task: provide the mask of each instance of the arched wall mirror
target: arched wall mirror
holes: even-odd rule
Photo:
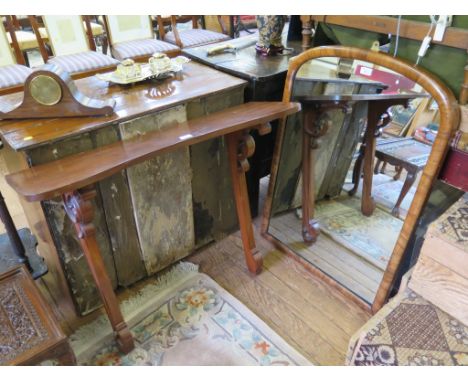
[[[316,269],[376,311],[385,303],[406,247],[445,157],[451,137],[458,124],[459,108],[455,97],[445,85],[429,73],[409,63],[382,53],[363,49],[338,46],[313,48],[291,59],[282,101],[301,101],[303,114],[281,122],[277,137],[263,219],[262,233],[283,250],[292,254],[303,263]]]

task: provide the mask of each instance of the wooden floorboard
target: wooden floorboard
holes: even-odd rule
[[[258,248],[264,256],[264,268],[262,274],[255,276],[249,273],[246,268],[239,231],[221,241],[207,246],[184,260],[200,264],[200,271],[206,273],[224,288],[248,307],[291,345],[312,362],[317,365],[343,365],[349,339],[370,317],[370,313],[359,305],[348,299],[338,290],[311,273],[297,261],[277,250],[258,233],[260,218],[254,220],[257,229],[255,235]],[[104,312],[102,308],[84,317],[70,316],[62,308],[62,302],[51,299],[47,284],[40,280],[37,284],[53,308],[65,331],[68,335],[79,327],[91,321]],[[3,182],[2,191],[8,199],[8,204],[19,227],[23,226],[26,220],[16,194]],[[132,286],[118,291],[119,302],[135,294],[148,283],[153,282],[163,271],[157,275]],[[267,190],[264,185],[262,195]]]
[[[279,217],[275,217],[270,225],[269,231],[271,235],[278,239],[309,263],[317,267],[326,273],[331,277],[357,295],[369,302],[372,302],[379,285],[383,272],[368,262],[362,259],[353,252],[335,242],[323,232],[319,237],[316,243],[310,246],[304,244],[301,233],[301,223],[292,213],[288,213]]]
[[[313,363],[321,365],[343,365],[349,339],[368,319],[371,315],[359,306],[349,301],[334,288],[310,274],[302,265],[274,249],[272,245],[256,233],[257,246],[264,256],[265,262],[263,272],[256,276],[250,274],[245,266],[239,234],[237,233],[187,258],[192,262],[200,265],[200,270],[210,276],[229,292],[240,300],[280,335]]]

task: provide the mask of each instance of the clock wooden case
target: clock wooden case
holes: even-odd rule
[[[3,106],[0,110],[0,119],[15,119],[42,118],[91,116],[112,115],[115,104],[115,100],[102,100],[90,98],[79,91],[68,72],[64,71],[54,64],[46,64],[41,69],[33,71],[25,81],[24,90],[24,96],[22,102],[16,105]]]

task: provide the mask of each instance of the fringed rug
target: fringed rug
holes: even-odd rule
[[[119,352],[115,345],[107,317],[103,316],[91,323],[81,328],[69,338],[80,365],[312,365],[241,303],[207,276],[198,272],[198,266],[188,263],[180,263],[169,273],[159,279],[156,283],[145,286],[139,293],[121,304],[122,311],[134,337],[136,348],[126,356]]]
[[[328,235],[341,244],[380,269],[385,270],[404,222],[377,207],[371,217],[364,216],[361,212],[361,202],[359,198],[347,196],[328,201],[321,201],[316,205],[315,212],[315,217],[320,223],[321,230]]]

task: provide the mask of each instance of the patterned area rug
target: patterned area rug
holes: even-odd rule
[[[112,338],[110,325],[104,316],[92,323],[79,329],[71,338],[71,344],[81,365],[267,365],[312,365],[241,303],[206,275],[198,273],[197,266],[189,263],[180,263],[173,271],[154,284],[144,287],[137,296],[125,301],[121,305],[125,318],[129,322],[136,346],[134,350],[127,355],[119,353]]]
[[[359,198],[346,196],[328,201],[320,201],[316,206],[315,213],[315,217],[320,223],[321,230],[345,247],[351,250],[380,269],[385,270],[404,222],[377,207],[372,216],[368,217],[361,214],[361,202]]]
[[[382,308],[365,326],[351,339],[347,359],[347,365],[378,366],[383,365],[416,366],[468,365],[468,328],[452,317],[409,289],[407,289]]]

